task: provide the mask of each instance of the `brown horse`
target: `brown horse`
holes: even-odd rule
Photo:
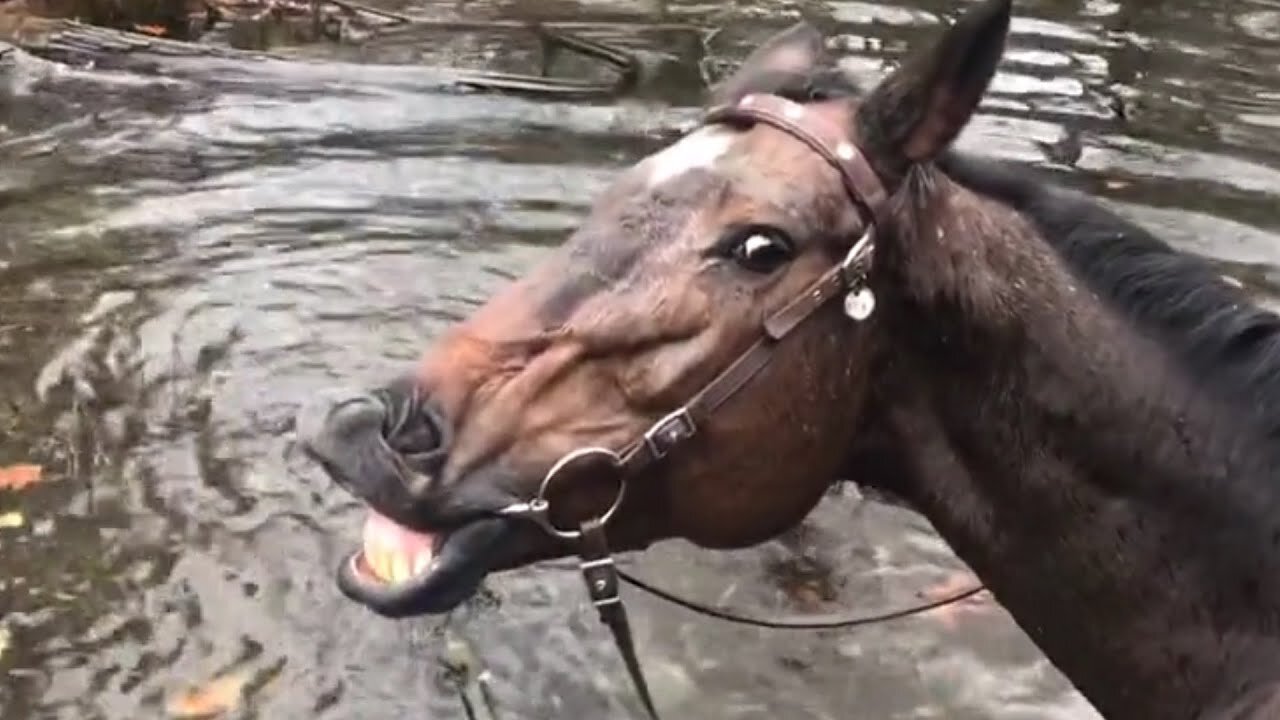
[[[1280,488],[1272,477],[1280,459],[1280,323],[1195,257],[1186,256],[1084,197],[1045,185],[1023,170],[956,154],[947,148],[970,119],[1001,58],[1011,13],[1009,0],[986,0],[865,94],[829,67],[819,33],[801,24],[762,45],[715,93],[714,104],[735,109],[621,173],[563,248],[442,338],[413,375],[373,393],[348,394],[300,417],[299,433],[330,475],[373,508],[363,545],[338,572],[344,593],[388,617],[445,611],[468,597],[486,574],[579,550],[506,507],[539,498],[546,478],[552,526],[564,529],[606,512],[627,484],[607,527],[614,549],[636,549],[677,536],[713,549],[751,546],[796,525],[839,477],[890,491],[923,512],[1044,652],[1103,714],[1116,719],[1280,717]],[[656,424],[658,445],[635,441]],[[773,115],[746,111],[757,98]]]

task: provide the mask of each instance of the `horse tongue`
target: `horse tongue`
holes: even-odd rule
[[[432,561],[435,536],[409,529],[374,511],[370,510],[366,519],[363,532],[363,553],[365,562],[376,577],[384,582],[393,583],[403,582],[425,571]]]

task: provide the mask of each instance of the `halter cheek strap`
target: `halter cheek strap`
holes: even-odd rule
[[[842,261],[826,272],[807,289],[764,321],[763,337],[680,408],[658,421],[621,460],[622,477],[634,477],[696,434],[699,424],[742,389],[771,361],[773,347],[827,303],[844,294],[845,313],[856,321],[865,320],[874,309],[874,297],[866,283],[874,250],[874,230],[886,212],[888,194],[864,155],[839,127],[803,105],[777,95],[757,94],[747,95],[734,104],[715,107],[706,114],[702,124],[767,124],[805,144],[830,164],[840,176],[845,193],[862,215],[865,231]]]

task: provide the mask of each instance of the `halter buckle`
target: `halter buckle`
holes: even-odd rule
[[[676,446],[694,436],[697,431],[697,427],[686,405],[682,406],[659,420],[644,433],[643,440],[654,459],[662,459]]]
[[[867,284],[867,275],[874,250],[874,226],[869,225],[863,235],[851,248],[840,264],[841,275],[847,287],[847,291],[843,303],[843,310],[848,317],[856,322],[865,321],[874,311],[877,302],[874,294]]]
[[[862,236],[850,249],[840,264],[842,275],[847,285],[853,288],[864,285],[874,251],[874,225],[868,225]]]

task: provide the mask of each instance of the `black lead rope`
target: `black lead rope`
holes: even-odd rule
[[[580,566],[592,602],[599,614],[601,621],[610,629],[617,647],[638,694],[651,720],[660,720],[637,656],[634,640],[626,610],[620,596],[619,572],[610,551],[602,522],[598,519],[592,519],[580,524]]]
[[[978,584],[940,599],[881,613],[864,615],[807,615],[799,618],[775,620],[740,615],[684,598],[650,584],[618,568],[617,574],[625,581],[633,586],[658,598],[696,613],[733,623],[760,628],[802,630],[843,629],[880,623],[924,613],[934,609],[961,602],[980,593],[986,589],[984,585]]]
[[[629,619],[620,595],[620,579],[656,597],[696,613],[739,624],[763,628],[806,630],[848,628],[883,622],[919,614],[973,597],[986,588],[980,583],[937,600],[877,614],[845,616],[808,616],[802,619],[770,620],[739,615],[686,599],[647,583],[619,569],[610,550],[603,523],[598,517],[581,523],[579,542],[580,568],[588,589],[590,599],[604,625],[608,627],[636,690],[651,720],[660,720],[638,658]]]

